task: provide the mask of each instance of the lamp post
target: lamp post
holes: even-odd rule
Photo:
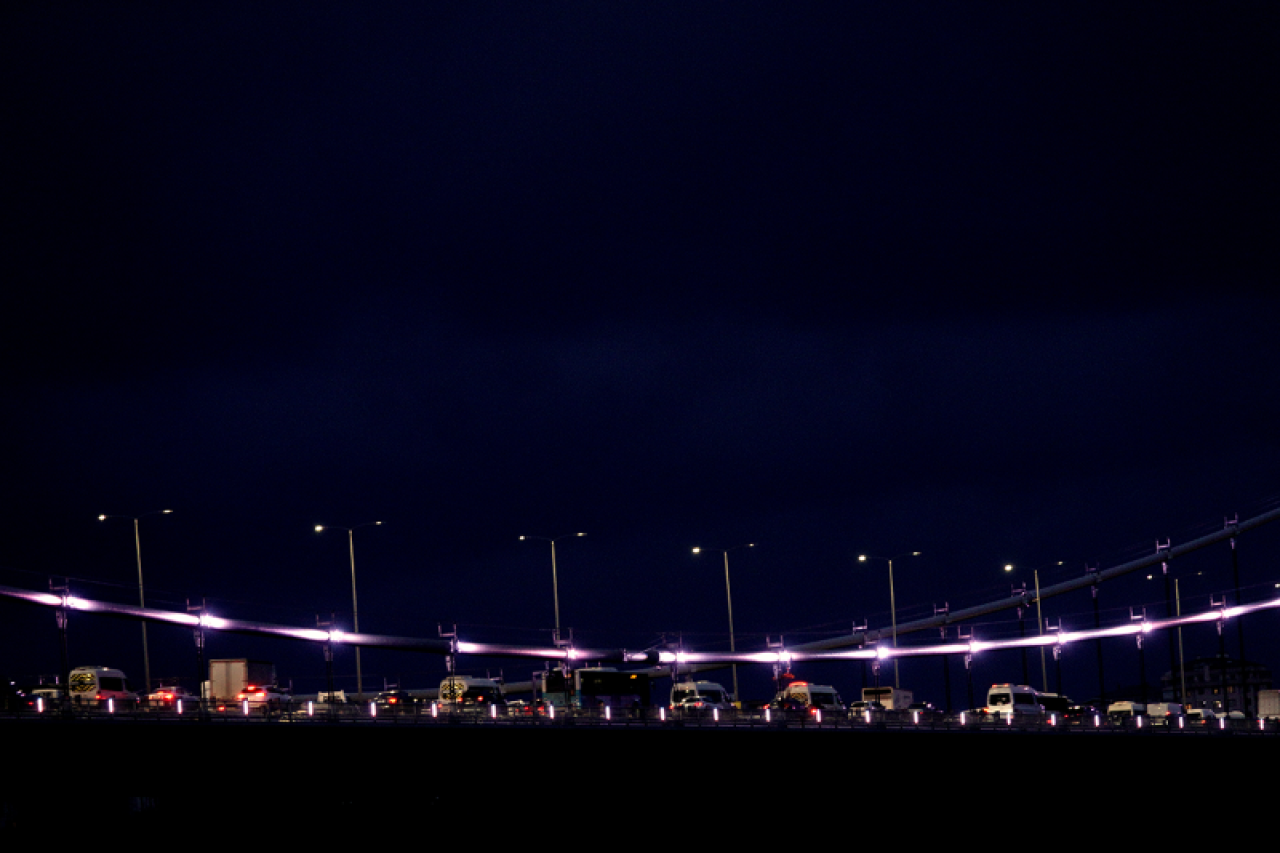
[[[1187,693],[1186,689],[1185,660],[1183,641],[1183,626],[1179,624],[1176,631],[1176,667],[1171,668],[1171,683],[1175,692],[1175,696],[1181,704],[1185,705]],[[1174,606],[1173,611],[1175,617],[1182,617],[1179,578],[1175,577],[1173,583]],[[1147,580],[1154,580],[1154,575],[1147,575]],[[1201,576],[1203,572],[1195,572],[1194,576]]]
[[[1041,606],[1040,587],[1038,577],[1038,566],[1033,571],[1037,611],[1038,633],[1042,638],[1044,634],[1044,623]],[[1042,673],[1042,689],[1048,693],[1046,656],[1043,643],[1040,647],[1040,653]],[[1012,564],[1005,564],[1004,569],[1005,573],[1013,572],[1017,567]],[[1064,561],[1057,561],[1054,565],[1061,566]]]
[[[132,519],[135,536],[135,549],[138,577],[140,607],[145,608],[145,600],[140,548],[139,518],[151,515],[171,514],[174,510],[168,509],[145,513],[139,516],[129,516],[102,514],[97,517],[100,522],[115,518]],[[151,685],[147,636],[147,625],[145,619],[141,624],[142,644],[144,660],[144,692],[149,693]]]
[[[736,652],[732,609],[729,564],[728,555],[730,551],[742,548],[753,548],[755,543],[746,543],[727,549],[713,549],[720,550],[723,556],[728,612],[730,651]],[[735,662],[732,666],[733,692],[733,700],[736,705],[739,701],[739,689],[737,669],[737,665]],[[696,555],[705,550],[700,547],[694,547],[691,552]]]
[[[350,566],[351,572],[353,611],[353,632],[358,634],[359,630],[354,551],[353,530],[361,527],[382,525],[382,521],[373,521],[350,527],[316,525],[314,529],[318,533],[328,529],[344,530],[348,533]],[[362,676],[360,646],[356,645],[355,652],[357,679],[357,698],[363,698]]]
[[[572,534],[565,534],[561,536],[553,537],[532,536],[522,535],[518,538],[522,541],[531,540],[538,540],[545,541],[550,543],[553,584],[553,593],[555,628],[555,638],[559,639],[561,630],[560,609],[558,594],[558,583],[555,544],[559,539],[569,538],[584,537],[588,534],[582,532]]]
[[[888,567],[890,593],[892,642],[893,648],[897,649],[896,608],[896,602],[894,590],[893,571],[893,560],[906,556],[920,556],[922,552],[918,551],[912,551],[886,558],[868,554],[861,554],[857,557],[859,562],[867,562],[871,560],[881,560],[887,563]],[[894,688],[900,688],[898,661],[895,655],[894,660]]]

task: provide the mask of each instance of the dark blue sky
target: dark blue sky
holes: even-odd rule
[[[6,188],[4,355],[6,434],[3,583],[43,588],[49,575],[71,575],[81,593],[130,600],[137,582],[130,525],[95,516],[176,509],[141,524],[148,601],[160,605],[206,594],[227,615],[307,625],[320,613],[351,616],[346,542],[311,528],[384,520],[357,536],[362,629],[422,636],[456,620],[470,636],[544,640],[553,618],[546,547],[516,537],[589,532],[559,549],[563,621],[590,643],[643,647],[680,632],[691,645],[727,646],[722,565],[688,549],[759,543],[731,561],[739,648],[782,633],[795,642],[889,620],[887,577],[854,561],[856,553],[926,552],[895,571],[899,620],[1007,593],[1002,564],[1105,566],[1277,505],[1278,440],[1274,100],[1276,11],[1265,3],[1202,10],[845,4],[782,10],[767,4],[384,5],[375,10],[313,3],[186,8],[65,4],[3,13]],[[4,603],[0,668],[23,676],[57,670],[52,614]],[[72,660],[142,670],[135,625],[78,619],[71,636]],[[222,637],[211,655],[269,657],[301,684],[324,674],[318,652]],[[443,672],[435,658],[368,655],[365,674],[431,685]],[[185,676],[195,667],[187,637],[154,631],[152,672]],[[1186,584],[1207,596],[1230,585],[1228,555],[1218,549],[1188,562]],[[1247,586],[1272,582],[1280,532],[1258,532],[1241,566]],[[1106,597],[1116,607],[1164,599],[1137,577]],[[1054,605],[1066,624],[1093,618],[1085,597]],[[1093,689],[1092,651],[1077,660],[1075,694]],[[857,678],[835,669],[816,674],[853,694]],[[911,674],[936,699],[936,663]],[[981,678],[1017,679],[1013,660]],[[1280,670],[1280,647],[1256,655]]]

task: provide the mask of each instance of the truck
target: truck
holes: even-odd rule
[[[896,687],[863,687],[862,692],[862,703],[877,703],[886,710],[907,710],[914,701],[913,691]]]
[[[209,662],[208,698],[213,701],[234,702],[238,694],[248,686],[273,686],[277,684],[275,667],[273,663],[265,661],[245,659],[216,659]]]
[[[1266,689],[1258,691],[1257,714],[1259,719],[1280,720],[1280,689]]]

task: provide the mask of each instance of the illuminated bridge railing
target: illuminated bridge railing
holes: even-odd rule
[[[203,708],[191,703],[181,708],[154,708],[113,704],[31,707],[0,712],[0,722],[39,725],[72,719],[81,724],[170,726],[193,725],[338,725],[346,727],[425,726],[554,729],[571,728],[736,729],[816,731],[963,731],[1076,734],[1127,734],[1195,736],[1280,736],[1280,719],[1219,718],[1201,723],[1186,717],[1155,719],[1143,716],[1112,719],[1102,712],[1072,719],[1058,715],[1003,717],[966,711],[947,713],[935,711],[781,711],[772,709],[675,711],[664,708],[551,709],[535,714],[494,705],[481,709],[460,711],[432,702],[393,711],[362,704],[328,707],[311,702],[295,701],[274,709],[209,703]]]

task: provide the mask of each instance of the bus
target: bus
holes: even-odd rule
[[[535,674],[534,680],[544,701],[558,708],[569,708],[590,710],[607,708],[616,709],[646,708],[650,703],[650,685],[648,676],[642,673],[619,671],[613,668],[595,667],[572,670],[567,679],[563,670],[552,669]]]

